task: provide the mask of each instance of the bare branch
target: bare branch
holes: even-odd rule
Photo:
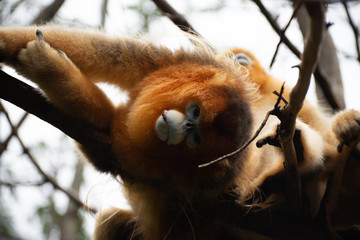
[[[43,120],[49,123],[62,131],[67,135],[74,139],[83,145],[91,147],[95,149],[104,148],[110,148],[110,139],[109,132],[105,130],[99,129],[85,122],[73,118],[66,115],[58,109],[51,105],[43,95],[32,87],[0,70],[0,98],[10,102],[18,106],[28,112],[33,114]],[[18,94],[13,94],[15,92]]]
[[[6,150],[9,143],[11,139],[18,130],[19,128],[25,120],[27,118],[28,114],[26,111],[23,116],[20,119],[18,123],[14,126],[14,124],[12,123],[10,123],[11,131],[7,138],[3,141],[1,142],[0,149],[0,157],[5,150]],[[0,112],[4,112],[5,113],[6,111],[4,107],[0,101]]]
[[[37,182],[14,182],[0,181],[0,185],[9,187],[14,188],[12,187],[23,186],[27,186],[31,187],[36,186],[41,186],[48,182],[45,180]]]
[[[40,13],[32,22],[32,24],[39,24],[47,22],[51,20],[55,15],[61,7],[65,1],[66,0],[54,0],[50,5],[43,9]]]
[[[14,135],[17,139],[21,146],[23,150],[24,154],[26,154],[30,160],[45,180],[53,185],[53,187],[61,191],[67,195],[70,199],[78,205],[78,206],[83,207],[91,212],[96,213],[95,209],[89,207],[85,204],[73,193],[65,189],[57,183],[56,179],[50,176],[46,173],[44,171],[41,167],[37,162],[31,153],[25,145],[19,136],[17,132],[18,131],[14,131]],[[11,125],[11,121],[8,114],[4,112],[6,118]]]
[[[253,0],[253,1],[259,8],[261,12],[266,18],[274,30],[279,36],[280,37],[282,42],[285,43],[288,48],[299,58],[301,58],[301,52],[297,49],[295,45],[293,45],[291,41],[287,38],[277,23],[273,18],[269,11],[268,11],[262,3],[261,0]]]
[[[344,97],[342,80],[339,63],[337,56],[337,50],[331,36],[329,31],[328,30],[324,32],[324,34],[320,56],[317,67],[314,73],[316,86],[316,92],[317,98],[322,104],[323,102],[323,107],[327,106],[329,111],[334,110],[336,111],[345,108],[345,102]],[[300,30],[304,38],[304,40],[309,33],[309,16],[305,8],[301,7],[298,12],[297,17],[296,15]],[[334,109],[333,105],[334,106],[338,106],[338,109]]]
[[[319,55],[319,51],[324,29],[324,8],[322,3],[313,3],[307,2],[305,4],[310,16],[310,33],[305,42],[303,57],[302,61],[299,67],[299,79],[290,94],[289,104],[285,108],[282,115],[279,134],[280,138],[280,142],[285,158],[284,165],[287,177],[287,185],[288,183],[287,192],[288,202],[293,204],[292,212],[296,214],[301,214],[302,208],[301,186],[300,177],[297,168],[297,160],[295,148],[293,143],[293,139],[295,130],[295,126],[297,115],[303,104],[310,82],[311,76],[316,66]]]
[[[200,35],[191,25],[186,19],[183,15],[179,14],[170,4],[168,4],[166,0],[153,0],[153,1],[156,5],[163,13],[166,16],[177,26],[183,31],[186,32],[200,36]]]
[[[357,58],[358,62],[360,62],[360,52],[359,37],[360,37],[359,33],[359,29],[355,24],[351,16],[349,11],[348,6],[345,0],[341,0],[341,1],[344,6],[345,11],[350,25],[352,30],[353,30],[354,35],[355,39],[356,49],[358,57]]]
[[[302,5],[302,2],[298,2],[298,3],[290,18],[288,23],[287,23],[285,27],[282,31],[279,42],[276,47],[274,55],[272,59],[271,58],[270,68],[272,67],[274,63],[279,50],[281,44],[283,39],[281,36],[284,36],[287,29],[289,28],[290,24],[296,15]]]
[[[279,36],[282,40],[282,41],[293,53],[295,55],[300,59],[301,55],[300,51],[296,48],[286,36],[287,35],[283,34],[281,29],[268,11],[265,7],[260,0],[253,0],[253,1],[259,8],[262,13],[266,18],[274,30]],[[316,82],[317,82],[322,89],[324,93],[324,95],[326,99],[334,110],[336,111],[341,109],[341,104],[339,104],[334,96],[328,83],[325,78],[322,74],[318,67],[316,67],[314,74]]]
[[[289,20],[287,24],[283,30],[282,31],[282,35],[281,33],[280,39],[278,43],[274,54],[270,64],[270,69],[274,63],[280,46],[283,40],[283,36],[284,36],[286,31],[290,25],[292,21],[297,14],[298,11],[302,5],[302,2],[299,2],[295,8],[292,15]]]
[[[101,11],[101,25],[99,26],[103,27],[105,26],[106,18],[107,12],[108,14],[107,10],[108,4],[108,0],[103,0]]]

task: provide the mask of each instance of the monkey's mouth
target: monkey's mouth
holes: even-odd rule
[[[165,142],[169,145],[175,145],[180,143],[185,137],[185,132],[183,128],[183,123],[185,119],[185,115],[180,112],[176,110],[164,110],[158,118],[156,122],[155,129],[156,133],[160,140]]]

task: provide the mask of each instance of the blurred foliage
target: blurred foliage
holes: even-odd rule
[[[61,239],[62,232],[61,231],[61,226],[65,219],[66,213],[61,213],[55,206],[53,195],[48,198],[47,204],[39,206],[36,210],[36,214],[39,218],[41,222],[42,226],[42,230],[44,235],[46,239]],[[77,214],[78,220],[76,230],[76,235],[72,237],[75,240],[82,240],[91,239],[91,238],[86,230],[85,225],[85,220],[83,215],[79,210]]]
[[[128,6],[127,9],[136,12],[139,16],[141,20],[140,27],[142,32],[148,32],[150,23],[161,16],[161,13],[151,1],[147,0],[140,0],[139,2],[133,5]]]
[[[6,208],[5,208],[1,198],[1,191],[0,194],[0,239],[15,239],[16,237],[15,231],[13,227],[13,222],[12,218],[9,214]]]
[[[0,0],[0,23],[6,23],[21,24],[20,20],[16,20],[18,19],[11,17],[20,9],[24,9],[29,13],[28,16],[34,15],[38,12],[33,10],[36,9],[42,9],[38,7],[42,5],[41,1],[35,0]]]

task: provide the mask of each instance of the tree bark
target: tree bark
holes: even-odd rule
[[[77,233],[81,223],[81,220],[78,215],[79,205],[78,205],[71,201],[69,201],[68,207],[66,212],[60,224],[61,226],[61,239],[59,240],[64,240],[73,239],[76,234]],[[83,174],[84,166],[82,162],[78,159],[75,169],[74,178],[71,188],[74,193],[78,196],[82,182],[83,182]]]
[[[65,1],[66,0],[54,0],[54,2],[47,7],[42,10],[39,14],[32,22],[32,24],[42,24],[47,22],[53,19],[55,15],[61,7]]]
[[[317,98],[320,104],[328,110],[335,111],[341,110],[345,108],[345,103],[344,96],[343,87],[339,63],[337,56],[336,48],[334,44],[331,36],[328,30],[324,31],[324,35],[322,43],[322,47],[320,50],[320,55],[318,63],[318,70],[324,78],[325,84],[328,89],[329,93],[324,92],[324,87],[320,87],[321,81],[315,81],[316,85],[316,90]],[[301,31],[303,35],[304,40],[309,33],[309,16],[304,7],[301,7],[298,12],[296,17]],[[335,109],[329,97],[326,97],[326,94],[331,94],[337,104],[339,109]],[[317,77],[315,72],[315,78]]]

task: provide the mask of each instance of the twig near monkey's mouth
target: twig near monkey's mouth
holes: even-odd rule
[[[267,113],[263,121],[260,126],[255,133],[253,137],[236,150],[232,152],[222,156],[216,159],[206,163],[198,165],[198,168],[203,168],[219,162],[235,155],[241,152],[247,148],[258,136],[262,130],[265,126],[271,114],[272,115],[276,116],[280,119],[281,112],[288,103],[288,101],[282,95],[284,91],[284,87],[285,81],[282,85],[280,92],[275,91],[272,93],[278,96],[278,98],[273,109],[268,112]],[[282,100],[285,104],[284,108],[283,106],[281,108],[280,103]]]

